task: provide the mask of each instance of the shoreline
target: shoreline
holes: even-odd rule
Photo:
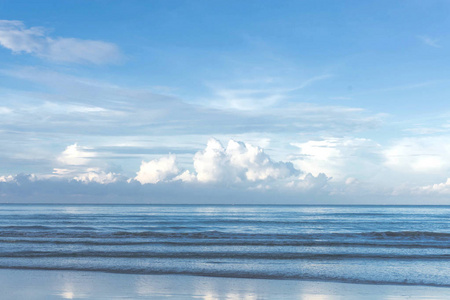
[[[141,276],[188,276],[210,278],[218,278],[242,280],[262,280],[285,281],[317,282],[343,284],[370,285],[397,286],[404,286],[406,287],[411,286],[428,287],[450,289],[450,285],[428,284],[423,283],[395,282],[359,281],[354,281],[342,279],[326,279],[306,278],[286,277],[282,278],[276,277],[263,277],[235,276],[204,274],[193,272],[180,273],[166,272],[168,273],[160,272],[161,273],[129,272],[119,271],[104,269],[85,269],[47,268],[21,267],[4,267],[0,266],[0,272],[4,270],[34,271],[55,272],[79,272],[111,274]]]
[[[216,299],[359,299],[447,299],[450,292],[450,288],[439,286],[353,283],[309,280],[238,278],[169,274],[160,275],[140,274],[130,274],[94,271],[41,270],[11,269],[0,269],[0,289],[5,299],[124,299],[203,299],[207,300]]]

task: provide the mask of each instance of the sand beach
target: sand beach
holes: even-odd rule
[[[356,299],[447,299],[450,294],[450,288],[423,286],[354,284],[333,282],[286,280],[249,279],[192,276],[180,275],[146,275],[75,271],[24,270],[2,269],[0,273],[0,287],[2,299],[17,300],[28,299],[32,300],[73,299],[199,299],[207,300],[220,299],[234,300],[243,299],[306,299],[311,300]]]

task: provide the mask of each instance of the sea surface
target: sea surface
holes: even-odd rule
[[[178,274],[243,278],[258,278],[316,280],[361,283],[427,285],[450,287],[450,206],[236,206],[174,205],[20,205],[2,204],[0,208],[0,269],[76,270],[142,274]]]

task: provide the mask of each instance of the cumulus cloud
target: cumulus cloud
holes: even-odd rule
[[[178,175],[179,170],[176,164],[176,159],[174,155],[170,155],[168,156],[146,162],[143,161],[138,172],[136,177],[134,179],[138,181],[142,184],[152,183],[156,183],[164,181],[169,181]]]
[[[6,175],[0,176],[0,183],[7,184],[13,184],[19,186],[23,183],[26,182],[34,182],[38,180],[38,177],[34,174],[16,174],[14,175]]]
[[[299,172],[293,168],[292,163],[277,162],[273,162],[270,158],[261,148],[242,142],[230,140],[225,149],[217,139],[210,139],[207,144],[205,150],[198,152],[194,157],[194,167],[197,173],[197,181],[202,182],[242,182],[246,181],[253,182],[271,179],[283,179],[294,175]]]
[[[59,62],[82,63],[104,64],[118,61],[122,57],[118,48],[115,44],[106,42],[93,40],[84,40],[75,38],[51,37],[48,34],[48,30],[42,27],[33,27],[27,28],[23,22],[12,20],[0,20],[0,45],[16,53],[26,53],[35,55],[39,57]]]
[[[121,182],[125,182],[125,177],[119,174],[111,172],[106,172],[98,168],[87,168],[85,171],[74,176],[72,170],[66,170],[58,169],[60,173],[54,171],[52,175],[42,174],[38,175],[34,174],[24,174],[8,175],[0,176],[0,183],[14,183],[18,185],[29,182],[39,182],[43,183],[48,182],[67,182],[74,181],[82,183],[90,183],[107,184]],[[69,174],[70,176],[65,176]]]
[[[450,194],[450,178],[447,178],[446,182],[435,184],[423,186],[416,189],[415,190],[414,192],[419,193],[429,193],[446,194]]]
[[[303,190],[318,190],[323,188],[327,185],[328,181],[332,178],[326,176],[324,173],[321,173],[316,176],[314,176],[310,173],[308,173],[304,178],[303,180],[298,181],[295,185],[295,187],[297,187]]]
[[[191,173],[188,169],[179,175],[173,178],[173,181],[193,182],[196,181],[196,175]]]
[[[53,168],[53,172],[50,174],[42,174],[38,175],[39,180],[56,179],[81,182],[82,183],[91,183],[108,184],[127,180],[123,175],[112,172],[106,171],[98,166],[106,165],[100,161],[93,161],[93,158],[99,158],[99,154],[91,147],[81,146],[76,143],[66,147],[66,149],[57,157],[58,167]]]
[[[118,174],[112,172],[106,173],[105,171],[101,170],[98,168],[88,168],[85,173],[83,173],[73,178],[74,180],[86,183],[94,182],[102,184],[108,184],[116,182],[123,178],[123,177]]]
[[[90,159],[96,156],[95,152],[90,152],[91,148],[79,146],[76,142],[75,144],[69,146],[58,156],[57,160],[61,163],[65,165],[70,165],[75,166],[86,165],[92,160]],[[60,169],[56,169],[59,171]]]
[[[14,182],[15,180],[15,176],[11,175],[3,175],[5,176],[0,176],[0,182]]]
[[[187,170],[180,170],[176,163],[176,157],[172,155],[142,163],[139,171],[134,179],[143,184],[174,181],[209,183],[223,183],[227,184],[240,183],[255,183],[263,181],[273,181],[285,179],[300,173],[291,163],[279,162],[275,162],[260,148],[247,143],[230,140],[225,148],[217,139],[210,139],[207,144],[205,149],[196,153],[193,158],[193,165],[195,172]]]
[[[233,170],[230,168],[225,150],[219,141],[215,139],[208,140],[208,142],[205,150],[196,153],[194,157],[194,167],[197,173],[197,177],[198,181],[203,182],[213,182],[217,181],[228,180],[236,176],[231,174]]]

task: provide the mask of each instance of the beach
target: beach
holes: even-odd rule
[[[448,299],[450,288],[423,286],[358,284],[294,280],[248,279],[178,275],[149,275],[75,271],[17,270],[3,269],[0,272],[0,282],[1,298],[10,300],[29,299],[143,299],[202,299],[206,300],[219,299],[312,299],[317,300],[350,299]]]

